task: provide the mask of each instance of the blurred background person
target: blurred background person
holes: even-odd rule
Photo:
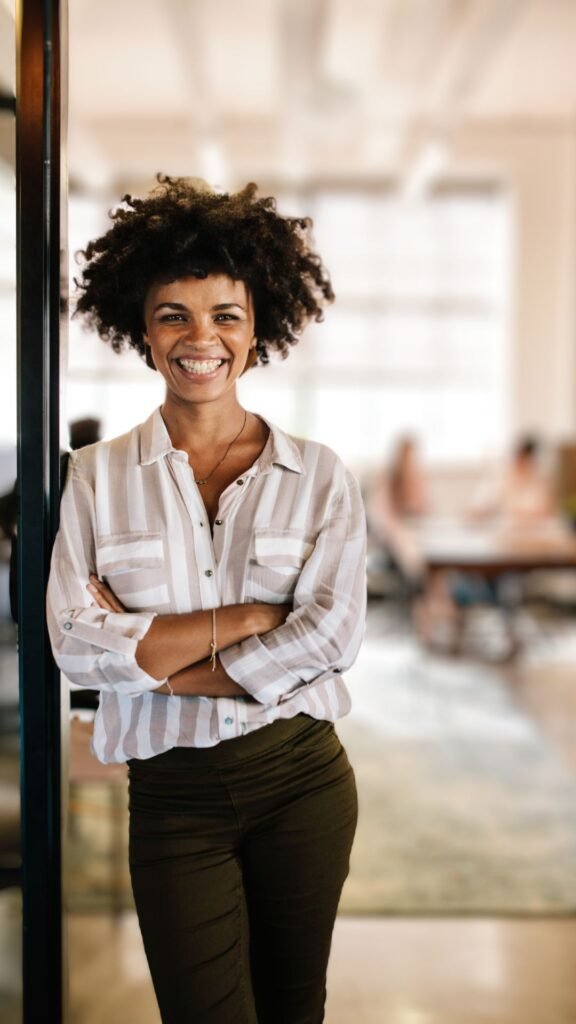
[[[100,419],[93,417],[86,417],[74,420],[69,425],[70,449],[77,450],[98,442],[101,438],[101,433],[102,425]]]
[[[429,509],[426,482],[417,440],[411,435],[402,435],[395,443],[389,465],[377,475],[367,497],[367,506],[371,543],[370,563],[372,571],[388,578],[395,598],[410,602],[420,589],[423,570],[423,559],[414,525]]]
[[[471,516],[477,519],[501,519],[515,526],[532,526],[560,513],[549,476],[542,467],[540,459],[541,443],[537,437],[528,435],[520,438],[515,445],[508,462],[504,467],[497,480],[481,484],[477,494],[473,500],[470,510]]]
[[[420,460],[418,441],[411,435],[405,435],[399,438],[395,446],[387,475],[387,487],[391,509],[396,518],[405,519],[424,515],[428,510],[429,505],[424,471]]]
[[[525,598],[527,574],[507,571],[499,574],[475,572],[437,573],[428,583],[418,607],[416,620],[420,638],[433,647],[439,641],[454,653],[461,653],[467,614],[471,608],[481,605],[497,608],[501,614],[507,640],[506,657],[515,657],[521,649],[521,638],[518,631],[518,612]],[[479,531],[498,530],[504,539],[519,530],[529,539],[541,535],[541,528],[559,518],[559,509],[551,481],[540,460],[542,445],[539,438],[526,434],[517,440],[507,461],[495,477],[481,481],[465,516]]]

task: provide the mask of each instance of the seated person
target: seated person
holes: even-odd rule
[[[487,488],[483,486],[471,505],[471,515],[477,518],[500,517],[515,526],[532,525],[548,518],[558,512],[550,483],[539,462],[540,445],[537,439],[528,435],[520,439],[515,446],[511,459],[498,481]]]
[[[419,591],[423,569],[422,557],[414,531],[411,527],[415,520],[427,511],[428,505],[424,473],[421,466],[416,442],[411,436],[403,436],[398,440],[388,469],[378,475],[367,501],[368,520],[372,536],[383,554],[386,567],[397,575],[403,588],[408,596],[412,596]]]
[[[426,590],[417,610],[416,620],[421,639],[434,645],[435,635],[448,629],[450,634],[450,648],[454,653],[460,650],[467,609],[478,604],[494,605],[504,613],[506,630],[508,637],[508,656],[513,657],[520,647],[514,614],[524,595],[522,575],[507,572],[495,577],[488,577],[478,573],[457,573],[439,574]],[[469,515],[475,521],[498,520],[515,530],[536,525],[543,522],[555,513],[556,506],[551,485],[539,462],[540,445],[535,437],[526,436],[519,439],[513,450],[510,461],[496,481],[482,483],[471,504]]]

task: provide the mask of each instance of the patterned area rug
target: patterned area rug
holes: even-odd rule
[[[576,912],[576,777],[515,700],[496,668],[446,659],[428,659],[409,642],[369,641],[348,680],[355,699],[354,712],[337,727],[357,774],[360,803],[360,819],[349,878],[345,887],[341,909],[346,913],[409,914],[571,914]]]
[[[426,657],[402,631],[384,636],[369,636],[357,665],[347,678],[355,702],[352,714],[337,726],[357,773],[361,812],[350,877],[346,883],[341,908],[344,913],[376,914],[565,915],[576,913],[576,776],[514,697],[499,668],[465,661]],[[127,820],[125,786],[94,783],[73,787],[70,812],[70,838],[66,872],[69,907],[78,910],[118,910],[131,905],[126,846]],[[572,627],[562,641],[562,656],[575,635]],[[552,653],[547,642],[546,660]]]

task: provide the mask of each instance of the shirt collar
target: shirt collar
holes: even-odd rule
[[[270,434],[266,446],[252,468],[253,473],[269,472],[275,463],[295,472],[304,473],[304,466],[300,450],[294,439],[263,417],[259,417],[269,426]],[[159,406],[140,427],[140,465],[150,465],[168,454],[177,451],[171,441]]]
[[[268,472],[276,464],[298,473],[305,473],[304,465],[300,449],[293,438],[265,418],[260,416],[271,431],[266,445],[253,467],[253,472]]]
[[[148,465],[157,461],[169,453],[176,451],[171,441],[159,407],[158,407],[140,427],[140,465]]]

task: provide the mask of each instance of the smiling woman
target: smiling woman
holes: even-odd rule
[[[216,391],[207,385],[218,382],[218,391],[233,389],[237,377],[246,369],[251,352],[256,349],[255,323],[251,298],[244,283],[220,274],[212,274],[205,278],[187,277],[167,284],[159,283],[150,288],[144,306],[145,331],[143,337],[155,367],[160,371],[177,396],[187,383],[197,384],[196,397],[200,400],[214,398]]]
[[[291,437],[239,404],[236,382],[255,362],[268,363],[270,349],[286,355],[308,321],[333,297],[328,275],[310,247],[308,219],[279,217],[273,199],[258,199],[253,184],[236,195],[213,193],[165,178],[147,199],[125,198],[108,233],[87,246],[77,309],[116,350],[133,346],[165,380],[165,400],[147,421],[122,436],[72,453],[48,591],[48,623],[56,661],[74,683],[101,690],[95,726],[94,751],[102,761],[128,761],[130,772],[130,870],[140,926],[163,1021],[172,1024],[316,1024],[323,1019],[326,971],[335,913],[348,866],[356,819],[356,794],[352,771],[331,724],[351,705],[342,674],[354,661],[362,638],[365,603],[365,523],[358,485],[329,447]]]

